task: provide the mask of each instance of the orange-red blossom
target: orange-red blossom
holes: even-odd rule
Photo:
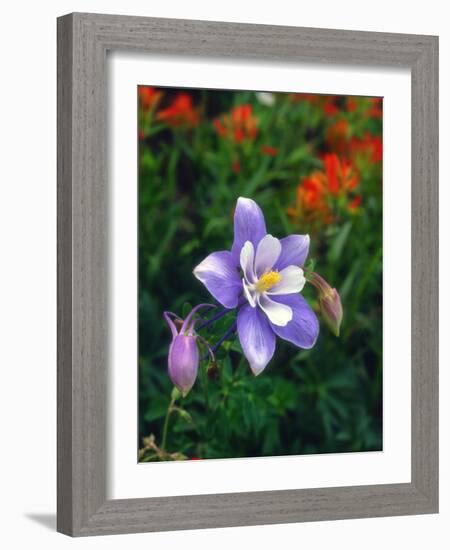
[[[342,155],[346,155],[357,162],[362,159],[371,164],[381,163],[383,150],[381,137],[365,132],[362,137],[350,136],[350,128],[347,120],[341,117],[326,129],[326,142],[331,149]]]
[[[288,208],[287,212],[291,218],[309,221],[320,221],[324,223],[331,223],[334,219],[334,206],[339,199],[346,200],[348,210],[355,210],[361,202],[361,197],[353,194],[359,183],[359,175],[352,163],[343,158],[339,158],[335,153],[323,155],[324,169],[315,171],[301,181],[297,188],[295,205]]]
[[[366,131],[362,138],[357,138],[353,137],[349,142],[348,147],[350,155],[357,160],[360,159],[364,159],[368,162],[374,164],[381,162],[383,155],[383,146],[381,137],[372,135]]]
[[[162,110],[157,113],[157,119],[173,127],[177,127],[192,128],[198,126],[200,119],[200,114],[193,104],[192,97],[185,93],[180,93],[175,98],[170,106]]]
[[[234,107],[230,113],[218,118],[213,121],[216,130],[219,135],[225,139],[239,144],[245,141],[250,141],[255,139],[258,133],[258,119],[252,114],[252,106],[249,104],[245,104]]]
[[[138,93],[140,104],[144,112],[154,109],[158,104],[161,99],[163,92],[162,91],[150,86],[138,86]]]

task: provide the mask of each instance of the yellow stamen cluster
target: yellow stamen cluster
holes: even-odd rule
[[[268,290],[278,283],[281,279],[280,273],[276,271],[270,271],[263,274],[257,282],[256,285],[256,290],[259,292],[264,292]]]

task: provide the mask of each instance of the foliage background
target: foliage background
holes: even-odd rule
[[[364,98],[286,94],[258,95],[253,92],[161,89],[139,89],[139,443],[141,461],[162,459],[151,447],[160,445],[172,388],[167,372],[167,354],[171,336],[161,314],[167,309],[184,316],[192,305],[212,300],[204,287],[192,274],[193,268],[212,251],[230,249],[233,237],[233,210],[238,196],[252,197],[264,211],[268,231],[279,238],[292,233],[311,234],[310,258],[314,258],[315,268],[341,295],[345,315],[339,339],[332,335],[321,321],[320,339],[312,350],[301,350],[278,339],[275,355],[262,375],[254,378],[241,352],[237,339],[226,343],[217,354],[218,369],[210,372],[205,361],[194,388],[171,415],[166,448],[178,458],[215,458],[380,450],[382,445],[382,166],[381,153],[382,103],[374,98]],[[340,192],[330,193],[330,174],[326,171],[325,154],[336,154]],[[232,314],[206,338],[214,342],[231,322]],[[316,310],[317,304],[314,289],[308,285],[302,293]],[[355,178],[350,185],[343,167],[348,167]],[[251,107],[244,114],[236,115],[242,105]],[[183,108],[179,96],[189,97]]]

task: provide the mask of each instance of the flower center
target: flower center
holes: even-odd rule
[[[264,292],[268,290],[278,283],[281,279],[280,273],[276,271],[270,271],[263,274],[260,278],[255,285],[257,292]]]

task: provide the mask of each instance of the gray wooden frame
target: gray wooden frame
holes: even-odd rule
[[[58,483],[57,530],[75,536],[281,523],[381,516],[433,513],[438,509],[438,37],[427,36],[133,17],[75,13],[58,18]],[[375,65],[411,68],[412,75],[412,483],[120,500],[106,500],[106,406],[108,315],[107,289],[108,197],[106,150],[106,53],[110,50],[132,50],[154,54],[227,57],[296,62]]]

